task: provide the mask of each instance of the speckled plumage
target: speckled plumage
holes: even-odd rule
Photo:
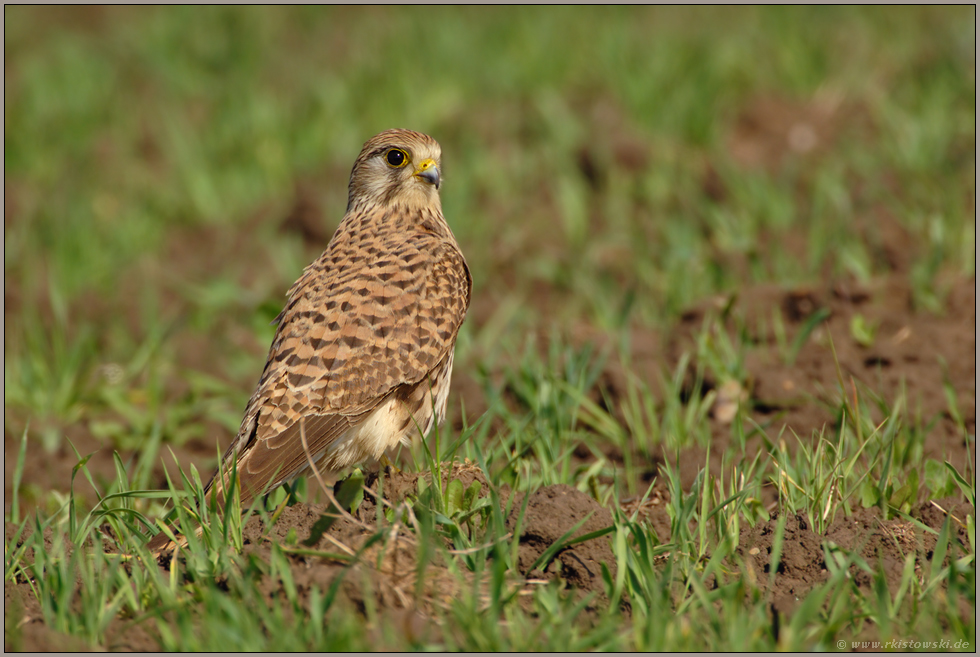
[[[302,419],[309,450],[320,469],[337,470],[381,456],[387,449],[427,431],[444,418],[456,339],[470,300],[471,280],[467,265],[442,212],[438,193],[441,150],[437,142],[425,134],[404,130],[388,130],[367,141],[351,172],[347,212],[323,254],[306,269],[289,291],[263,373],[246,408],[241,428],[224,457],[224,475],[215,474],[207,491],[220,495],[233,464],[237,464],[243,506],[270,489],[304,474],[309,468],[299,432]],[[408,157],[408,163],[396,168],[386,159],[390,149],[401,149]]]

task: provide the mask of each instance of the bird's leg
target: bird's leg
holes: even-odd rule
[[[382,454],[379,460],[380,464],[385,470],[386,475],[389,475],[393,473],[399,473],[402,471],[394,465],[390,460],[386,454]]]

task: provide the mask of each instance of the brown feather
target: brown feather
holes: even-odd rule
[[[236,462],[244,506],[266,491],[309,470],[299,433],[301,419],[311,454],[330,470],[348,467],[358,457],[379,457],[384,450],[443,419],[455,341],[469,303],[472,283],[467,265],[443,216],[437,189],[412,175],[413,167],[428,157],[441,166],[439,144],[424,134],[392,129],[367,141],[351,172],[348,211],[323,254],[307,268],[290,289],[261,379],[247,406],[241,429],[224,457],[224,475],[213,477],[207,489],[218,488]],[[390,168],[382,158],[390,147],[408,152],[411,161],[403,168]],[[370,418],[381,428],[361,431]],[[383,409],[390,417],[373,417]],[[337,443],[346,436],[355,443]]]

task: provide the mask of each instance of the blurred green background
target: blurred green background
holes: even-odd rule
[[[32,442],[54,451],[69,426],[83,427],[94,439],[127,450],[155,440],[176,443],[235,431],[264,357],[286,289],[328,240],[343,213],[349,169],[364,140],[387,127],[406,127],[429,133],[442,143],[445,169],[444,210],[474,273],[474,303],[457,351],[457,370],[493,369],[522,348],[529,334],[581,330],[614,334],[630,326],[665,330],[691,304],[717,292],[771,282],[787,285],[833,277],[868,278],[895,271],[910,279],[916,308],[939,311],[950,278],[975,273],[975,7],[652,8],[436,8],[5,7],[5,443],[9,446],[30,422]],[[890,236],[897,225],[909,248],[896,256]]]

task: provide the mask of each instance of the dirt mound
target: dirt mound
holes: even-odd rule
[[[663,385],[684,357],[704,350],[706,327],[710,327],[710,342],[744,345],[737,372],[720,372],[689,361],[680,395],[689,399],[715,394],[715,402],[707,419],[711,443],[709,470],[716,475],[733,440],[732,421],[738,404],[752,426],[765,427],[769,438],[784,435],[790,452],[796,449],[796,437],[808,442],[839,428],[842,395],[869,408],[872,422],[881,422],[883,407],[899,413],[904,423],[922,426],[922,441],[918,460],[932,459],[954,463],[976,463],[976,406],[976,335],[975,278],[950,279],[943,290],[945,304],[934,314],[916,309],[908,277],[895,274],[862,283],[839,280],[820,285],[787,288],[764,284],[707,300],[688,310],[666,336],[635,328],[629,335],[630,357],[628,364],[609,359],[590,397],[626,427],[628,421],[621,408],[629,401],[631,381],[641,380],[659,401],[668,394]],[[637,449],[630,457],[640,470],[640,491],[657,475],[663,462],[678,463],[683,486],[690,486],[706,463],[704,446],[678,449],[662,441],[646,451]],[[593,330],[570,330],[569,339],[577,345],[591,344],[598,350],[613,351],[613,338]],[[749,432],[743,452],[749,455],[766,448],[763,436]],[[624,454],[613,449],[605,453],[612,462],[625,462]],[[593,458],[588,450],[579,451],[585,461]],[[775,496],[763,501],[774,504]]]
[[[269,560],[273,546],[303,545],[309,552],[288,555],[297,591],[303,596],[314,586],[324,592],[337,576],[347,576],[350,583],[343,591],[360,608],[366,591],[353,583],[367,578],[380,608],[431,610],[433,605],[450,604],[462,583],[436,561],[428,563],[423,586],[419,587],[417,563],[418,541],[404,525],[388,524],[380,529],[376,525],[377,505],[367,498],[350,518],[339,519],[324,533],[319,526],[330,505],[297,504],[286,508],[271,528],[256,515],[244,527],[244,552]],[[507,529],[520,533],[518,571],[533,582],[559,579],[577,590],[605,595],[602,569],[603,565],[615,576],[616,564],[607,536],[599,536],[554,551],[555,543],[565,544],[584,535],[612,527],[612,513],[583,492],[566,485],[550,485],[532,492],[525,503],[523,494],[511,501]],[[396,472],[385,479],[385,491],[394,506],[417,492],[420,476]],[[488,492],[483,474],[464,464],[447,473],[446,482],[458,478],[467,489],[473,481],[479,481]],[[281,583],[270,581],[262,584],[271,597],[281,592]],[[500,503],[507,507],[506,492]],[[384,533],[384,541],[377,540],[379,533]]]
[[[586,494],[568,485],[553,485],[541,488],[530,494],[522,517],[523,499],[515,501],[507,521],[508,530],[520,532],[519,569],[526,577],[538,579],[561,579],[580,590],[597,592],[601,597],[606,593],[602,575],[603,564],[614,576],[616,571],[615,559],[607,537],[599,536],[559,550],[542,560],[542,556],[557,542],[565,542],[612,526],[612,514]]]
[[[775,576],[771,576],[774,546],[780,519],[776,517],[752,527],[743,527],[736,553],[750,570],[762,591],[771,594],[773,611],[789,617],[803,598],[811,591],[828,580],[830,576],[825,556],[839,549],[860,554],[868,566],[882,574],[890,592],[894,595],[901,585],[907,555],[914,555],[916,578],[929,571],[937,539],[935,534],[924,530],[913,522],[899,518],[883,520],[878,508],[865,508],[833,521],[822,536],[813,529],[802,514],[796,514],[786,519],[780,556]],[[910,516],[937,533],[945,522],[946,512],[962,520],[976,512],[968,503],[955,499],[925,502],[915,508]],[[850,578],[858,588],[869,590],[874,586],[873,574],[853,562],[848,568]],[[966,529],[953,520],[962,554],[968,550]]]

